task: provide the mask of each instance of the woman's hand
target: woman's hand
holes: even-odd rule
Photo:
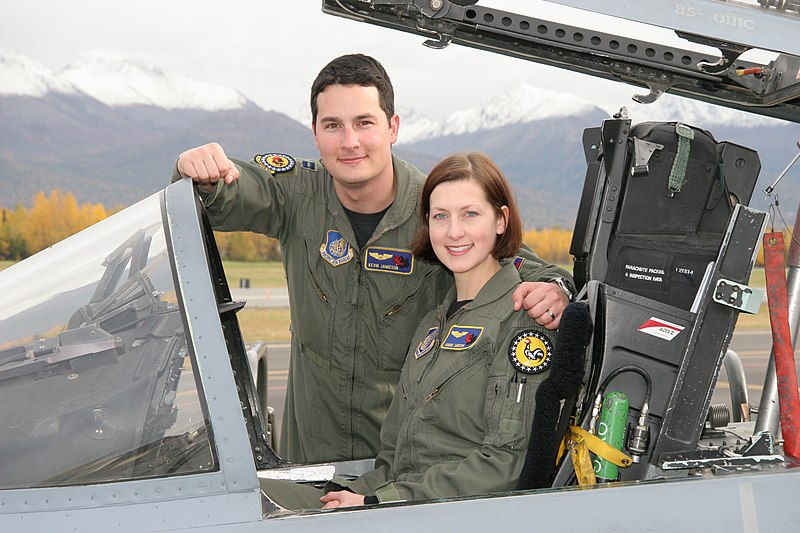
[[[348,507],[363,506],[364,502],[365,496],[347,491],[331,491],[320,498],[320,501],[324,503],[323,509],[329,509],[343,507]]]

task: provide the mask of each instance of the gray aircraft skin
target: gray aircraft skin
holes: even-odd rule
[[[279,508],[260,489],[259,476],[318,483],[336,474],[356,474],[369,467],[369,461],[316,465],[290,465],[275,453],[266,421],[266,355],[246,349],[235,314],[244,304],[232,300],[210,226],[190,180],[183,180],[0,273],[0,465],[0,532],[81,531],[487,531],[678,531],[779,532],[800,530],[800,509],[795,502],[800,476],[796,461],[783,453],[779,427],[733,416],[733,423],[708,424],[709,403],[721,366],[735,370],[727,349],[738,312],[754,312],[752,302],[722,303],[715,296],[726,283],[746,290],[768,215],[739,204],[723,222],[716,259],[710,264],[691,309],[678,308],[621,290],[600,280],[607,265],[598,245],[608,241],[602,212],[582,231],[588,256],[587,300],[593,309],[595,332],[589,351],[600,354],[600,369],[587,369],[588,404],[601,376],[615,372],[609,365],[637,364],[663,372],[663,383],[654,383],[650,411],[632,400],[629,422],[649,428],[650,442],[618,481],[585,487],[575,485],[568,459],[563,461],[548,488],[435,501],[393,503],[346,509],[295,512]],[[491,13],[469,1],[375,0],[371,2],[323,0],[324,12],[424,35],[438,45],[470,43],[465,18]],[[733,88],[729,77],[686,69],[668,85],[648,86],[651,98],[665,90],[708,101],[715,82],[723,98],[715,102],[760,113],[800,122],[800,82],[764,87],[748,95],[746,87]],[[661,316],[685,332],[675,347],[664,348],[669,341],[639,337],[621,330],[640,316]],[[780,16],[788,35],[800,35],[798,5],[789,1]],[[579,65],[559,65],[580,71],[593,57],[599,73],[610,57],[605,51],[584,49]],[[605,136],[627,122],[623,113],[586,134]],[[782,55],[771,68],[788,72],[800,66],[798,58]],[[797,306],[790,273],[790,318],[796,338]],[[650,342],[657,353],[675,352],[651,367],[646,353]],[[502,53],[509,53],[486,27],[481,38]],[[643,386],[635,379],[625,381],[637,397]],[[591,420],[590,408],[577,417],[585,428]],[[698,9],[718,2],[713,1],[680,3]],[[609,200],[598,186],[594,204]],[[437,20],[452,33],[431,31]],[[725,38],[722,56],[736,48]],[[691,356],[702,353],[707,364],[696,363]],[[745,387],[732,381],[732,393]]]

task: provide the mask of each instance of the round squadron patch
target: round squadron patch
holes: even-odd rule
[[[514,368],[520,372],[527,374],[537,374],[546,370],[551,364],[552,345],[549,339],[543,334],[533,330],[526,330],[519,333],[513,340],[509,346],[509,358]]]
[[[296,164],[294,159],[289,155],[277,153],[257,154],[254,159],[259,165],[273,173],[273,174],[286,172],[292,169]]]

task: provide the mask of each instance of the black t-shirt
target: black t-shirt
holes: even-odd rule
[[[360,213],[352,211],[346,208],[344,210],[352,226],[359,247],[361,250],[373,234],[375,229],[385,214],[391,206],[377,213]]]
[[[448,307],[446,317],[448,318],[450,317],[465,305],[472,301],[472,299],[467,300],[455,301]]]

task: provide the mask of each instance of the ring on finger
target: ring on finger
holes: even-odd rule
[[[555,320],[556,316],[550,309],[548,309],[544,312],[549,315],[552,320]]]

